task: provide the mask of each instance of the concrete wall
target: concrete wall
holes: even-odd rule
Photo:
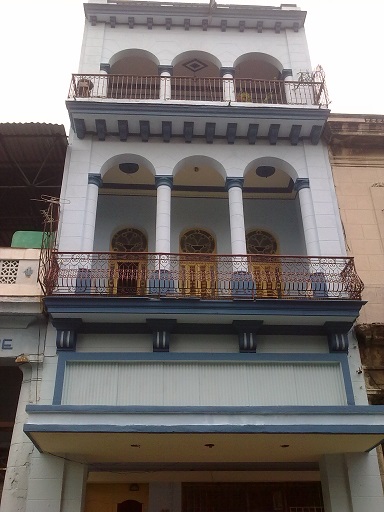
[[[88,186],[88,173],[105,173],[112,165],[129,160],[134,155],[140,155],[153,164],[157,175],[173,175],[178,163],[185,158],[203,156],[210,158],[223,168],[228,177],[242,177],[246,169],[252,168],[253,162],[264,157],[278,161],[289,170],[294,181],[298,178],[309,178],[321,255],[341,255],[345,253],[341,243],[342,231],[326,148],[321,144],[315,146],[303,144],[299,147],[282,144],[274,146],[264,144],[256,146],[242,145],[237,146],[219,145],[170,143],[164,152],[164,143],[152,142],[145,144],[133,141],[123,144],[118,141],[111,140],[107,143],[89,139],[85,141],[73,139],[62,194],[63,201],[60,234],[60,249],[69,251],[82,250]],[[293,207],[285,206],[276,208],[261,206],[262,210],[254,210],[254,203],[244,200],[246,228],[261,227],[260,224],[275,226],[282,236],[281,253],[302,254],[304,250],[302,228],[299,221],[295,223],[292,230]],[[118,222],[103,218],[103,229],[110,234],[112,230],[122,224],[127,225],[127,217],[132,216],[109,205],[106,209]],[[154,203],[146,199],[150,205],[149,211],[143,209],[135,210],[135,218],[138,225],[146,223],[152,234],[154,229]],[[179,212],[176,199],[173,206],[175,218],[170,221],[177,234],[177,221],[181,229],[189,224],[186,220],[182,224],[180,214],[186,216],[186,212]],[[213,226],[215,231],[220,216],[221,221],[228,218],[228,208],[224,201],[215,217]],[[198,208],[193,208],[197,223],[202,218]],[[192,208],[188,208],[188,218],[190,218]],[[292,233],[298,234],[298,238],[292,239]],[[101,223],[101,214],[96,221]],[[178,247],[173,240],[173,247]],[[99,236],[98,249],[101,244]]]
[[[155,252],[156,197],[137,197],[105,196],[99,195],[95,235],[94,251],[109,251],[111,239],[116,232],[125,227],[133,227],[140,230],[147,235],[149,252]],[[229,234],[229,212],[228,199],[190,198],[173,197],[171,212],[171,252],[180,252],[179,242],[181,234],[190,228],[203,228],[212,234],[216,242],[216,253],[221,254],[231,254],[231,248]],[[287,200],[258,200],[244,199],[245,226],[247,231],[254,229],[263,229],[272,233],[278,241],[279,250],[280,254],[305,254],[301,220],[297,215],[295,201]]]
[[[109,63],[114,56],[127,48],[144,50],[152,54],[154,60],[163,65],[171,65],[177,57],[185,52],[200,51],[211,55],[213,60],[218,61],[219,66],[228,67],[234,66],[237,59],[243,55],[253,52],[269,55],[281,63],[282,68],[293,69],[293,77],[297,78],[297,73],[311,69],[304,29],[297,32],[283,30],[278,34],[271,30],[266,30],[262,33],[256,33],[250,30],[242,33],[232,30],[222,33],[217,30],[202,31],[200,27],[191,27],[186,36],[185,27],[172,27],[171,37],[169,32],[163,27],[154,26],[150,33],[151,37],[148,37],[149,32],[146,26],[136,26],[133,30],[129,30],[127,26],[118,25],[113,29],[108,25],[99,22],[95,27],[86,22],[86,28],[82,56],[79,69],[79,73],[100,73],[100,63]]]

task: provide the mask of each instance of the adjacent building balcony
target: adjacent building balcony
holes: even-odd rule
[[[40,255],[40,249],[27,248],[0,248],[0,302],[2,297],[40,297],[41,293],[41,289],[37,280]]]
[[[253,255],[177,254],[114,252],[75,253],[53,252],[47,263],[45,274],[41,277],[46,295],[93,295],[100,296],[164,298],[215,300],[239,298],[254,300],[261,299],[360,300],[363,285],[355,270],[353,258],[345,257],[324,257]]]

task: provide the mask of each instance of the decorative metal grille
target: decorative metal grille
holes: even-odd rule
[[[114,235],[112,239],[112,250],[116,252],[142,252],[146,251],[147,247],[147,241],[145,236],[140,230],[133,228],[125,228]]]
[[[241,255],[190,254],[110,252],[102,253],[67,253],[52,251],[50,264],[45,275],[45,295],[78,294],[119,295],[128,297],[132,295],[179,297],[189,296],[191,283],[195,283],[197,287],[195,294],[201,298],[227,299],[234,296],[252,300],[266,297],[262,290],[268,289],[277,290],[271,298],[295,299],[300,298],[319,300],[339,299],[348,300],[360,299],[363,288],[363,284],[356,272],[353,259],[348,257],[323,257],[268,255],[258,254],[245,256]],[[268,273],[272,267],[276,270],[272,280]],[[122,272],[118,271],[120,262],[126,263]],[[244,272],[244,265],[249,265],[250,272]],[[257,275],[252,275],[252,269],[257,269]]]
[[[259,230],[254,230],[247,234],[246,238],[247,252],[249,254],[277,254],[277,243],[274,237],[269,233],[265,231]]]
[[[329,101],[326,88],[324,74],[320,67],[313,74],[309,73],[309,78],[302,76],[296,81],[249,79],[234,79],[214,77],[170,77],[92,74],[86,75],[73,75],[68,96],[70,99],[83,98],[122,99],[131,100],[140,99],[144,100],[163,99],[170,99],[164,96],[168,88],[160,86],[163,82],[171,86],[171,100],[202,101],[228,101],[223,93],[224,88],[234,89],[235,101],[268,104],[314,105],[324,108],[328,106]],[[195,71],[199,70],[197,61],[192,61],[188,68]]]
[[[15,284],[17,279],[17,275],[19,266],[19,260],[0,260],[0,284]]]
[[[203,230],[199,229],[195,229],[186,232],[181,238],[180,242],[181,250],[184,253],[212,254],[215,250],[215,242],[213,237],[207,232]]]

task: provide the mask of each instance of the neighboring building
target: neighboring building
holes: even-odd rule
[[[0,336],[0,497],[4,485],[5,494],[11,494],[15,501],[25,507],[31,445],[28,438],[21,432],[26,419],[25,406],[31,401],[36,402],[43,359],[47,320],[43,314],[41,301],[42,295],[38,279],[43,220],[42,210],[48,210],[52,196],[58,197],[60,193],[67,143],[64,126],[36,123],[16,124],[0,123]],[[6,501],[2,510],[18,510],[17,505],[9,508]],[[4,480],[9,453],[8,477]],[[16,462],[18,466],[15,472],[12,467]]]
[[[308,512],[382,512],[384,502],[375,448],[384,436],[384,407],[368,405],[357,344],[350,332],[362,306],[362,284],[346,251],[327,149],[321,135],[329,113],[322,69],[311,72],[304,30],[305,13],[291,3],[275,7],[101,1],[85,5],[86,21],[79,73],[73,76],[67,105],[72,127],[63,183],[57,248],[44,250],[44,305],[50,320],[44,345],[44,364],[35,403],[27,405],[24,431],[32,441],[24,507],[17,505],[11,490],[3,493],[2,511],[99,512],[204,512],[210,510]],[[21,466],[16,456],[9,463],[8,473],[15,475]]]
[[[363,299],[368,302],[362,309],[355,328],[356,335],[359,344],[369,403],[384,405],[384,224],[384,116],[335,114],[330,116],[324,135],[325,140],[329,143],[331,165],[343,224],[347,249],[349,254],[354,256],[357,270],[365,285]],[[378,452],[384,479],[384,467],[381,446]]]

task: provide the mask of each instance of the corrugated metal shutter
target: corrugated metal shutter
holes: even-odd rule
[[[340,365],[335,363],[271,362],[236,363],[169,362],[75,362],[67,364],[65,376],[62,403],[76,405],[121,405],[178,406],[219,406],[324,405],[344,405],[346,401],[345,391]]]

